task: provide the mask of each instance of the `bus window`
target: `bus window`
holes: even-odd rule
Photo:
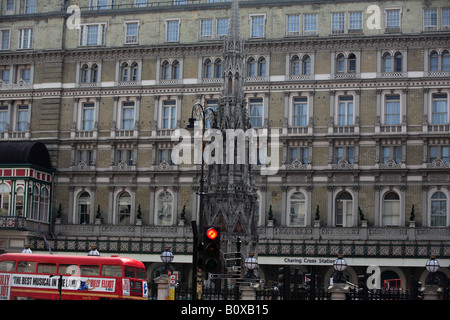
[[[37,273],[52,274],[56,273],[56,264],[39,263],[37,270]]]
[[[102,268],[102,276],[115,277],[122,277],[122,268],[121,266],[113,265],[103,265]]]
[[[125,267],[125,277],[128,278],[135,278],[135,269],[132,267]]]
[[[1,261],[0,264],[0,271],[10,272],[14,272],[15,270],[15,265],[16,265],[15,261]]]
[[[136,271],[136,278],[139,279],[145,280],[146,276],[145,278],[145,270],[143,269],[137,268]]]
[[[99,266],[91,265],[81,265],[80,268],[81,276],[98,276],[100,272],[100,270]]]
[[[36,267],[37,263],[32,261],[18,261],[17,268],[17,272],[29,273],[33,273],[36,271]]]
[[[76,275],[78,270],[78,266],[76,265],[60,264],[58,268],[58,274],[67,275]]]

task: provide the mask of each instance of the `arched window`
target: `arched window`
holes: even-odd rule
[[[137,81],[138,79],[138,64],[137,62],[127,63],[129,62],[124,62],[121,67],[121,81],[127,82],[128,81]]]
[[[345,56],[343,54],[339,54],[337,57],[337,72],[344,72],[345,70]]]
[[[79,223],[82,224],[89,224],[90,214],[90,196],[88,192],[83,192],[79,195],[77,203],[77,212],[79,219]]]
[[[306,55],[305,55],[302,60],[303,68],[302,73],[303,75],[307,75],[311,74],[311,60],[310,56]]]
[[[222,66],[223,64],[221,59],[217,59],[215,62],[215,67],[214,65],[215,70],[214,75],[215,78],[221,78],[222,76]]]
[[[442,54],[442,71],[450,71],[450,55],[449,51],[444,51]]]
[[[248,61],[248,76],[251,77],[256,77],[257,73],[257,62],[254,58],[250,58]]]
[[[288,226],[305,226],[306,216],[306,198],[302,192],[293,192],[289,199],[288,206]]]
[[[348,72],[356,72],[356,55],[352,53],[348,56]]]
[[[10,194],[10,189],[8,185],[4,183],[1,183],[0,186],[0,202],[1,200],[0,209],[0,215],[5,216],[9,214]]]
[[[396,192],[390,191],[385,194],[383,200],[383,207],[382,226],[400,226],[400,198]]]
[[[431,217],[430,225],[433,226],[440,226],[445,227],[447,224],[447,215],[448,201],[447,197],[443,192],[439,191],[433,194],[431,198],[431,206],[430,219]]]
[[[344,191],[339,194],[336,198],[335,209],[335,216],[336,226],[340,226],[347,227],[352,226],[353,201],[352,197],[350,193]]]
[[[158,194],[156,204],[157,208],[156,212],[157,216],[157,225],[171,225],[172,223],[173,209],[173,202],[174,198],[172,194],[168,191],[164,191]]]
[[[437,52],[435,51],[433,51],[430,55],[430,71],[439,71],[439,56]]]
[[[212,78],[212,63],[210,59],[206,59],[204,63],[204,78]]]
[[[39,188],[35,185],[33,188],[33,200],[32,219],[37,220],[38,220],[39,216],[39,205],[40,195]]]
[[[264,77],[265,75],[266,77],[266,59],[263,57],[261,57],[258,61],[258,76]]]
[[[403,56],[401,52],[397,52],[394,57],[394,64],[395,72],[400,72],[404,71],[402,69]]]
[[[49,202],[49,193],[47,188],[45,187],[44,186],[41,190],[40,203],[40,213],[39,211],[40,219],[38,220],[45,222],[49,221],[48,220]]]
[[[296,55],[292,58],[291,63],[291,75],[299,75],[301,71],[300,70],[300,58]]]
[[[129,193],[127,192],[123,192],[119,194],[117,201],[118,223],[120,225],[129,225],[130,221],[131,205],[131,197]]]
[[[175,60],[172,64],[172,79],[179,79],[180,77],[180,65],[179,61]]]
[[[15,215],[18,216],[22,217],[24,214],[24,189],[22,186],[18,186],[16,190],[15,201]]]
[[[388,52],[383,55],[384,67],[384,72],[391,72],[392,70],[392,57],[390,53]]]

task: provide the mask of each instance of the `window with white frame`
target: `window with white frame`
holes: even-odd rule
[[[213,35],[213,19],[202,19],[200,22],[200,38],[203,39],[211,39]]]
[[[25,0],[25,4],[24,13],[27,14],[31,14],[36,13],[36,0]]]
[[[98,64],[94,63],[85,63],[81,65],[80,74],[80,82],[83,83],[97,83],[99,80],[99,68]]]
[[[315,14],[305,14],[304,17],[304,35],[313,35],[317,33],[317,15]]]
[[[352,226],[353,206],[353,200],[352,196],[349,192],[343,191],[336,196],[335,205],[335,226],[342,227],[348,227]]]
[[[310,75],[311,73],[311,57],[306,54],[302,56],[298,55],[296,55],[292,56],[291,61],[290,75]]]
[[[156,201],[156,225],[171,225],[173,220],[174,197],[169,191],[163,191],[157,194]]]
[[[9,29],[0,29],[0,50],[9,50],[10,48],[10,36],[11,30]]]
[[[9,113],[8,106],[0,106],[0,132],[5,132],[9,124]]]
[[[332,13],[332,34],[343,34],[345,29],[345,13],[341,12],[337,13]]]
[[[441,25],[443,30],[447,30],[450,29],[450,8],[442,8],[441,11],[442,12]]]
[[[445,163],[450,163],[450,146],[448,145],[431,145],[429,148],[429,163],[432,163],[437,160],[440,160]]]
[[[298,14],[294,14],[292,15],[287,15],[287,17],[286,24],[287,24],[286,28],[287,36],[296,36],[300,35],[301,32],[300,27],[300,15]]]
[[[450,54],[449,50],[445,50],[439,51],[434,50],[430,52],[429,59],[429,70],[432,71],[450,71]]]
[[[401,10],[399,9],[387,9],[385,10],[386,22],[386,31],[391,31],[395,32],[400,31],[401,27]]]
[[[336,64],[335,69],[336,67],[336,73],[356,73],[357,71],[357,63],[358,63],[356,54],[351,52],[352,53],[338,53],[336,56]]]
[[[403,70],[403,54],[400,52],[396,52],[392,54],[391,52],[385,52],[382,57],[383,61],[383,72],[389,73],[392,72],[402,72]]]
[[[104,10],[113,9],[114,7],[114,1],[116,0],[90,0],[89,3],[89,10]]]
[[[250,77],[265,77],[266,75],[266,61],[265,57],[249,57],[247,61],[247,76]]]
[[[15,0],[6,0],[6,4],[5,9],[6,9],[5,14],[14,14],[15,8]]]
[[[389,191],[384,194],[383,199],[382,223],[382,226],[400,226],[400,198],[398,194],[394,191]]]
[[[162,129],[175,129],[176,121],[176,108],[177,108],[175,100],[165,100],[163,101],[162,110],[162,116],[163,114],[162,121]]]
[[[218,18],[216,21],[216,34],[218,37],[222,37],[227,35],[228,34],[229,20],[228,18]]]
[[[82,123],[81,129],[87,131],[91,131],[94,129],[95,119],[95,103],[93,102],[84,102],[86,103],[82,103]]]
[[[362,32],[362,12],[350,12],[349,15],[349,23],[348,30],[349,28],[349,33],[357,33]]]
[[[10,195],[10,186],[5,183],[1,183],[0,186],[0,216],[4,216],[9,215]]]
[[[436,191],[431,195],[430,204],[430,226],[435,227],[447,227],[448,205],[448,197],[444,192],[440,191]]]
[[[129,225],[130,223],[131,207],[131,196],[128,192],[124,191],[117,196],[117,212],[118,224],[121,225]]]
[[[18,30],[19,34],[19,39],[18,48],[21,49],[31,49],[33,46],[33,29],[31,28],[23,28],[25,29],[20,29]]]
[[[288,209],[287,226],[305,226],[307,209],[306,204],[306,197],[302,192],[298,191],[293,193],[289,196],[288,203]]]
[[[120,69],[120,81],[125,82],[134,81],[138,81],[139,79],[139,66],[138,62],[134,61],[126,61],[121,64]]]
[[[90,214],[91,198],[89,193],[85,191],[85,192],[80,193],[77,199],[77,209],[78,223],[81,224],[89,224],[90,220]]]
[[[265,35],[265,15],[251,15],[250,18],[250,25],[251,23],[250,30],[250,38],[263,38]]]
[[[139,26],[139,22],[135,21],[131,21],[133,22],[125,22],[125,38],[124,40],[125,44],[137,44],[138,42]]]
[[[166,42],[178,42],[179,40],[179,29],[180,21],[179,19],[176,19],[172,20],[166,20],[166,36],[165,38]]]
[[[304,127],[308,125],[308,98],[306,97],[294,97],[293,100],[292,118],[292,122],[291,125],[295,127]]]
[[[389,94],[385,96],[384,124],[387,125],[397,125],[401,124],[401,114],[400,95],[398,94]]]
[[[424,20],[423,24],[425,32],[426,31],[433,30],[437,30],[438,26],[438,10],[435,8],[431,8],[433,9],[424,9]]]
[[[449,122],[448,101],[448,97],[447,93],[436,93],[432,94],[432,124],[448,124]]]
[[[80,26],[80,39],[79,46],[92,46],[105,45],[106,31],[106,23],[102,23],[98,24],[86,24]]]
[[[18,104],[20,105],[16,105],[16,124],[15,131],[23,132],[26,131],[28,126],[29,120],[28,115],[29,117],[29,107],[28,105]]]
[[[44,185],[41,190],[40,201],[39,216],[39,220],[42,221],[46,222],[48,221],[49,211],[49,198],[50,200],[49,194],[49,190]]]
[[[337,114],[337,125],[342,126],[350,126],[354,125],[354,97],[351,95],[347,95],[343,96],[339,96],[339,100]]]
[[[147,0],[135,0],[134,2],[134,6],[137,7],[146,7],[147,5]]]
[[[253,128],[254,127],[262,127],[263,125],[263,98],[250,98],[249,101],[249,106],[250,120]]]
[[[132,130],[134,129],[135,119],[135,102],[133,101],[124,101],[122,102],[121,111],[121,129],[124,130]]]
[[[161,80],[178,80],[180,79],[181,71],[181,65],[179,61],[175,59],[176,60],[166,60],[162,61],[161,66],[161,72],[160,76]]]

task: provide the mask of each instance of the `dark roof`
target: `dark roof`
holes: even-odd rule
[[[51,170],[52,166],[51,165],[50,156],[47,147],[43,143],[39,142],[0,142],[0,165],[6,165],[4,164],[13,165],[24,164],[37,166],[41,168]]]

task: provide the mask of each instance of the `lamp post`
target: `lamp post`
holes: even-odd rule
[[[336,273],[333,278],[333,283],[346,283],[347,279],[345,277],[343,273],[346,268],[347,268],[347,264],[345,260],[342,255],[339,255],[338,257],[333,264],[333,266],[336,271]]]
[[[170,252],[170,248],[169,247],[165,247],[164,251],[161,254],[161,259],[164,264],[161,271],[162,274],[166,274],[167,275],[169,271],[171,271],[170,267],[170,263],[172,262],[174,257],[172,252]]]
[[[247,269],[247,274],[246,272],[245,278],[251,279],[255,279],[257,278],[254,272],[254,270],[258,268],[258,262],[256,258],[254,257],[254,253],[249,253],[249,257],[245,260],[244,264]]]
[[[434,255],[431,255],[429,260],[427,261],[425,266],[429,274],[426,279],[426,284],[429,285],[437,285],[439,282],[438,276],[437,278],[436,273],[439,270],[440,266],[438,261]]]
[[[206,128],[206,120],[214,120],[215,116],[214,110],[210,107],[205,108],[199,103],[195,103],[191,112],[191,117],[188,119],[189,123],[186,128],[188,130],[194,130],[196,121],[199,117],[202,125],[201,130],[201,166],[200,189],[198,193],[200,199],[199,216],[198,221],[199,219],[198,227],[200,234],[197,234],[194,230],[193,245],[193,259],[192,282],[192,299],[195,300],[198,298],[197,293],[197,286],[200,280],[200,287],[203,280],[202,270],[198,268],[197,261],[197,248],[200,241],[202,241],[204,224],[204,154],[203,156],[204,148],[204,135]],[[197,279],[199,275],[201,275],[201,279]],[[192,227],[196,226],[194,221]]]

